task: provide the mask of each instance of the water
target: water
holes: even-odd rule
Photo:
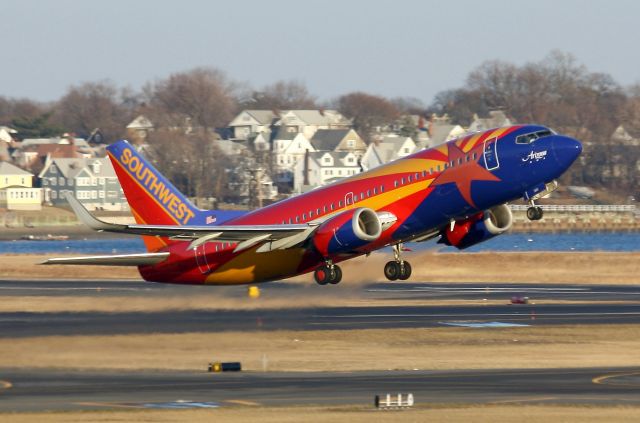
[[[566,252],[576,251],[581,252],[597,251],[620,252],[629,252],[640,251],[640,233],[611,233],[575,233],[553,234],[504,234],[464,250],[466,252],[494,251],[499,252],[518,252],[543,251]],[[441,252],[459,251],[453,247],[438,245]],[[430,242],[432,249],[434,244]]]
[[[147,252],[141,237],[128,237],[113,239],[115,238],[57,241],[30,241],[26,240],[8,241],[0,241],[0,254],[59,254],[63,253],[84,254],[126,254]]]
[[[594,251],[627,252],[640,251],[640,233],[577,233],[573,234],[505,234],[464,250],[466,252],[494,251],[498,252],[517,251],[563,251],[567,252],[576,251]],[[146,252],[145,246],[139,237],[118,238],[57,241],[0,241],[0,254],[49,254],[53,255],[62,253],[85,254],[128,254]],[[457,249],[437,244],[433,241],[421,243],[408,243],[408,247],[416,251],[434,249],[444,252],[458,251]]]

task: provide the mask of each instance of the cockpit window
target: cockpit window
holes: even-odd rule
[[[516,138],[516,144],[529,144],[540,138],[541,138],[553,135],[554,134],[553,130],[546,129],[535,132],[521,135]]]

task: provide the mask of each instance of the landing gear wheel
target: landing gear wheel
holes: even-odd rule
[[[327,266],[321,266],[314,271],[314,278],[317,284],[321,285],[325,285],[329,283],[330,281],[331,271],[329,267]]]
[[[412,270],[410,263],[406,261],[401,261],[403,262],[399,263],[400,270],[398,278],[400,280],[407,280],[411,276]]]
[[[396,261],[389,261],[391,262],[387,262],[384,268],[384,273],[386,278],[391,281],[397,280],[400,276],[400,263]]]
[[[333,266],[332,278],[330,278],[329,283],[334,285],[340,283],[340,282],[342,278],[342,271],[340,267],[336,265]]]
[[[541,207],[537,206],[533,206],[528,208],[526,213],[529,220],[536,221],[542,219],[543,215],[543,211]]]
[[[320,285],[337,284],[341,281],[342,277],[342,271],[340,267],[335,265],[324,265],[317,268],[314,272],[314,278],[316,282]]]

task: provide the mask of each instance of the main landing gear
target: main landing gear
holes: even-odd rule
[[[528,219],[532,221],[534,221],[541,220],[543,216],[543,211],[541,207],[535,205],[535,204],[534,200],[530,200],[530,206],[527,210],[526,214]]]
[[[394,261],[390,261],[385,265],[384,269],[384,273],[386,278],[391,281],[398,280],[407,280],[411,276],[412,270],[410,263],[407,261],[402,260],[401,256],[403,245],[400,243],[393,246],[394,257]]]
[[[342,271],[340,267],[329,261],[326,264],[319,267],[314,271],[314,278],[316,282],[320,285],[337,284],[341,281],[342,277]]]

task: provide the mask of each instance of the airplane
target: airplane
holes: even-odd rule
[[[438,239],[440,243],[464,249],[504,233],[512,226],[513,216],[507,203],[522,198],[528,202],[527,217],[531,220],[542,219],[542,209],[534,203],[557,188],[557,180],[581,154],[582,146],[579,141],[539,125],[514,125],[466,135],[432,148],[422,150],[384,165],[250,212],[203,210],[196,207],[165,178],[127,141],[121,140],[106,148],[137,224],[115,224],[96,219],[73,195],[67,195],[70,206],[82,222],[97,231],[142,235],[147,253],[47,259],[43,264],[102,265],[137,266],[142,277],[147,281],[171,283],[224,285],[269,282],[311,272],[319,285],[336,284],[343,278],[339,263],[391,245],[395,258],[384,265],[384,275],[391,281],[408,279],[413,271],[410,263],[403,259],[404,243]]]

